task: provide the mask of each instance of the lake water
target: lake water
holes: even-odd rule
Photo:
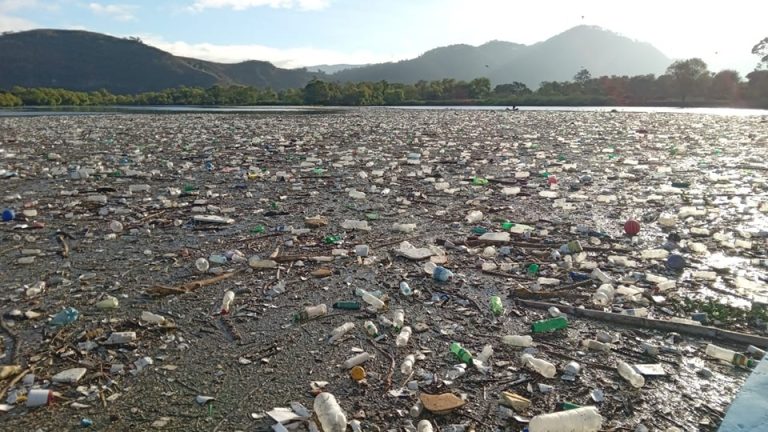
[[[256,114],[276,113],[297,114],[323,114],[343,112],[359,109],[418,110],[456,110],[465,111],[480,110],[485,111],[492,110],[503,111],[512,109],[512,107],[498,106],[404,106],[382,107],[326,107],[304,106],[193,106],[108,106],[104,107],[28,107],[13,109],[0,109],[0,117],[19,116],[80,115],[89,115],[123,113],[153,114],[204,113]],[[724,116],[768,116],[768,109],[714,108],[639,107],[578,107],[550,106],[544,107],[522,106],[516,108],[520,111],[558,111],[581,112],[628,112],[649,113],[698,114]]]

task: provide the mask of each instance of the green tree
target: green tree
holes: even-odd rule
[[[533,92],[522,82],[516,81],[510,84],[502,84],[498,85],[494,88],[493,93],[498,96],[505,96],[507,97],[512,96],[517,97],[529,95]]]
[[[702,60],[698,58],[693,58],[685,60],[678,60],[671,64],[667,69],[666,73],[672,77],[679,96],[683,105],[686,103],[686,98],[699,90],[697,86],[701,84],[704,80],[710,76],[706,63]]]
[[[474,79],[469,83],[469,89],[470,97],[477,99],[482,99],[486,97],[490,94],[491,88],[491,84],[488,78],[483,77]]]
[[[723,70],[719,72],[712,78],[709,90],[709,95],[711,98],[730,101],[738,98],[738,96],[741,79],[738,72],[733,70]]]
[[[577,72],[574,76],[573,80],[577,83],[583,86],[587,82],[592,79],[591,73],[585,68],[583,68]]]
[[[759,62],[757,66],[758,70],[762,66],[768,66],[768,36],[756,44],[752,49],[752,54],[758,55],[760,58]]]

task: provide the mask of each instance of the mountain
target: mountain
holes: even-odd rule
[[[122,39],[92,32],[61,30],[34,30],[0,35],[0,88],[9,88],[16,85],[26,87],[54,87],[85,91],[91,91],[103,88],[117,94],[160,90],[171,87],[186,86],[210,87],[216,84],[239,84],[263,87],[270,86],[276,90],[304,86],[314,75],[302,70],[290,70],[278,68],[268,62],[250,61],[233,64],[224,64],[179,57],[147,45],[136,39]]]
[[[579,69],[586,68],[593,77],[604,75],[634,75],[663,72],[672,61],[654,47],[597,27],[578,26],[546,40],[529,46],[503,41],[492,41],[479,46],[460,44],[432,49],[414,59],[370,65],[316,65],[312,72],[306,69],[281,69],[268,62],[254,60],[231,64],[226,64],[176,56],[145,44],[134,38],[123,39],[91,32],[62,30],[38,30],[2,34],[0,42],[0,89],[18,85],[26,87],[58,87],[72,90],[91,91],[104,88],[115,94],[151,91],[180,86],[247,85],[259,87],[271,87],[276,90],[304,87],[312,78],[340,81],[381,81],[411,83],[449,78],[467,81],[480,77],[488,77],[494,85],[520,81],[535,89],[541,82],[570,80]]]
[[[386,80],[391,82],[414,83],[420,80],[430,81],[451,78],[468,81],[478,77],[487,77],[490,70],[505,63],[507,59],[514,58],[521,50],[525,49],[525,45],[500,41],[492,41],[477,47],[464,44],[459,44],[433,49],[414,59],[377,64],[341,71],[332,75],[333,79],[344,81],[375,81]]]
[[[466,45],[454,45],[433,49],[414,59],[391,63],[384,63],[337,72],[330,77],[340,81],[373,81],[386,80],[392,82],[414,83],[420,80],[451,78],[468,81],[478,77],[488,77],[494,85],[519,81],[535,88],[543,81],[556,81],[571,80],[580,69],[585,68],[595,77],[605,75],[623,75],[662,74],[672,61],[657,49],[646,43],[635,41],[607,30],[592,26],[578,26],[544,41],[529,46],[501,41],[493,41],[477,47]]]
[[[320,72],[328,74],[332,74],[338,72],[349,69],[360,68],[358,67],[368,66],[369,64],[356,65],[352,64],[325,64],[321,65],[310,66],[306,67],[307,71],[312,72]]]

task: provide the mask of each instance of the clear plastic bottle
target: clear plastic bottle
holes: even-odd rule
[[[402,295],[406,296],[410,296],[413,295],[413,291],[407,282],[403,281],[401,281],[399,287],[400,291]]]
[[[635,388],[640,388],[644,386],[645,380],[643,376],[637,372],[627,363],[623,361],[619,361],[617,367],[619,374]]]
[[[366,352],[363,352],[346,360],[342,365],[344,369],[350,369],[363,363],[367,361],[373,357],[372,355]]]
[[[366,292],[362,295],[362,300],[369,304],[370,305],[375,309],[377,310],[383,308],[385,304],[384,302],[370,293]]]
[[[711,344],[708,344],[705,352],[708,356],[719,359],[738,366],[750,368],[754,366],[755,361],[742,354],[734,351]]]
[[[379,324],[384,328],[394,328],[394,323],[388,318],[384,315],[379,315],[378,320]]]
[[[417,418],[420,416],[423,411],[423,405],[421,401],[417,399],[417,401],[409,410],[410,417]]]
[[[404,310],[402,309],[396,309],[393,314],[393,321],[392,319],[393,326],[395,330],[399,330],[403,327],[404,321]]]
[[[530,347],[533,341],[532,337],[528,335],[506,335],[502,337],[502,343],[512,346],[519,347]]]
[[[347,418],[333,395],[329,393],[324,392],[317,395],[314,401],[313,409],[319,421],[324,432],[345,432],[347,425]]]
[[[611,344],[605,343],[595,340],[590,339],[586,339],[582,341],[582,346],[590,350],[600,351],[605,352],[609,352],[611,349]]]
[[[371,321],[365,321],[364,326],[365,329],[368,336],[373,337],[377,337],[379,336],[379,332],[377,326]]]
[[[141,320],[148,323],[153,324],[162,324],[166,322],[166,318],[160,315],[158,315],[148,311],[143,311],[141,315]]]
[[[333,343],[355,327],[355,324],[351,322],[346,322],[332,331],[329,339],[329,343]]]
[[[221,314],[228,314],[235,297],[235,293],[232,291],[227,291],[224,295],[222,302],[221,309]]]
[[[413,370],[413,366],[415,362],[415,355],[411,354],[407,356],[406,357],[402,364],[400,369],[402,374],[405,375],[409,375]]]
[[[597,290],[593,296],[593,300],[595,304],[602,305],[604,306],[609,305],[613,302],[615,291],[611,284],[602,284]]]
[[[401,330],[396,339],[395,343],[397,347],[401,347],[405,346],[408,342],[412,332],[411,328],[408,326],[404,326]]]
[[[545,360],[533,357],[532,355],[526,353],[521,356],[521,359],[526,366],[532,370],[537,372],[546,378],[553,378],[556,374],[556,369],[555,365]]]
[[[602,428],[603,418],[595,406],[588,406],[552,413],[539,415],[532,418],[528,427],[529,432],[597,432]]]
[[[433,432],[433,428],[431,424],[428,420],[424,419],[426,420],[421,420],[417,425],[417,432]]]
[[[295,315],[294,318],[295,321],[304,321],[318,317],[323,316],[327,314],[327,305],[323,304],[311,306],[306,306],[303,310]]]

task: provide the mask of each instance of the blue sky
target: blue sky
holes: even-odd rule
[[[119,36],[139,36],[147,43],[177,54],[227,62],[251,59],[267,60],[285,68],[327,63],[362,63],[397,60],[414,57],[434,47],[455,43],[481,44],[494,39],[530,44],[546,39],[579,24],[597,25],[635,39],[651,43],[671,58],[702,57],[714,71],[732,67],[745,74],[754,68],[758,58],[750,53],[752,46],[768,34],[765,18],[768,14],[768,1],[733,0],[728,3],[680,0],[653,0],[621,1],[579,0],[575,1],[531,0],[524,2],[507,0],[129,0],[0,0],[0,31],[46,28],[84,29]]]

